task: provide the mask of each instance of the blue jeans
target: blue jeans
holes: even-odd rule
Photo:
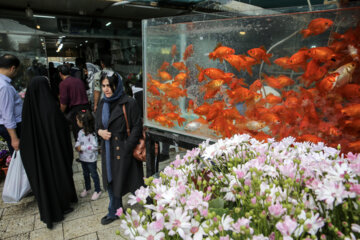
[[[100,192],[101,191],[99,177],[97,171],[97,167],[96,162],[81,162],[82,167],[83,171],[84,181],[85,179],[85,187],[87,191],[91,189],[90,174],[94,182],[95,190],[96,192]]]
[[[108,193],[110,201],[109,204],[108,211],[108,215],[107,213],[108,218],[116,218],[117,216],[115,215],[118,208],[122,207],[122,199],[120,198],[115,197],[113,193],[113,184],[111,183],[109,183],[108,188]]]

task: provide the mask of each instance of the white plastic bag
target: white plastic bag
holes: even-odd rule
[[[21,158],[20,151],[14,151],[6,177],[3,190],[2,198],[5,203],[16,203],[20,201],[25,195],[31,191],[31,187],[24,168]]]

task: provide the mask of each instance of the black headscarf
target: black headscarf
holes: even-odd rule
[[[72,176],[72,166],[73,152],[69,128],[65,118],[63,114],[58,107],[55,99],[51,92],[48,78],[40,76],[30,80],[27,90],[23,106],[22,117],[22,129],[20,146],[20,150],[24,167],[29,179],[30,184],[38,203],[40,218],[45,223],[49,224],[63,219],[63,212],[70,208],[70,203],[77,201],[76,193],[74,183]]]

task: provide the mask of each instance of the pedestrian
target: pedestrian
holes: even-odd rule
[[[66,65],[60,65],[58,68],[60,77],[62,80],[59,85],[60,95],[60,107],[62,112],[66,113],[66,117],[71,124],[73,133],[74,139],[77,139],[77,134],[80,129],[77,124],[76,120],[76,116],[77,112],[81,110],[90,108],[84,84],[80,79],[70,76],[70,68]]]
[[[90,193],[91,189],[90,174],[93,179],[95,190],[90,200],[97,200],[100,196],[102,192],[101,191],[99,177],[97,171],[97,163],[96,165],[98,154],[98,144],[97,137],[95,131],[95,125],[94,118],[92,114],[89,110],[82,110],[76,115],[77,124],[81,129],[78,134],[78,138],[75,144],[75,148],[79,153],[79,160],[81,163],[85,184],[85,189],[80,193],[80,197],[86,197]]]
[[[143,177],[143,169],[142,162],[136,160],[132,155],[133,150],[138,143],[142,133],[142,124],[140,110],[136,100],[124,93],[122,80],[119,74],[107,71],[102,74],[100,80],[101,85],[104,96],[100,103],[96,113],[96,131],[101,138],[103,187],[108,190],[110,200],[108,210],[108,214],[100,220],[103,225],[109,224],[118,218],[115,214],[117,210],[122,206],[122,198],[126,193],[134,191],[144,184]],[[130,136],[128,136],[125,118],[123,110],[124,105],[130,129]]]
[[[30,183],[31,188],[37,201],[40,215],[40,220],[47,224],[48,229],[53,228],[53,223],[64,220],[64,214],[68,213],[72,211],[71,204],[77,202],[77,196],[73,179],[72,165],[73,155],[73,150],[70,133],[67,122],[63,114],[58,107],[54,97],[50,89],[50,82],[48,78],[43,76],[39,76],[31,79],[28,85],[23,107],[22,116],[23,121],[22,126],[20,149],[23,164]]]
[[[100,82],[101,74],[104,72],[110,72],[108,73],[114,72],[112,68],[111,67],[111,56],[106,54],[105,54],[101,57],[100,62],[100,66],[102,70],[103,71],[98,72],[94,74],[93,87],[93,111],[96,112],[98,105],[100,101],[103,96],[103,94],[101,90]]]
[[[21,114],[23,104],[21,99],[18,93],[15,89],[11,84],[12,78],[16,76],[20,63],[19,59],[15,56],[10,54],[6,54],[0,57],[0,135],[4,138],[7,143],[9,151],[12,155],[13,151],[19,149],[20,140],[21,124],[22,119]]]

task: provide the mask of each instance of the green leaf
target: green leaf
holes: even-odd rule
[[[209,212],[214,212],[217,214],[215,215],[222,216],[225,214],[225,215],[229,215],[230,210],[227,208],[223,209],[225,208],[209,208]]]
[[[224,200],[220,198],[215,198],[217,199],[214,199],[210,201],[209,202],[209,208],[224,208]]]

